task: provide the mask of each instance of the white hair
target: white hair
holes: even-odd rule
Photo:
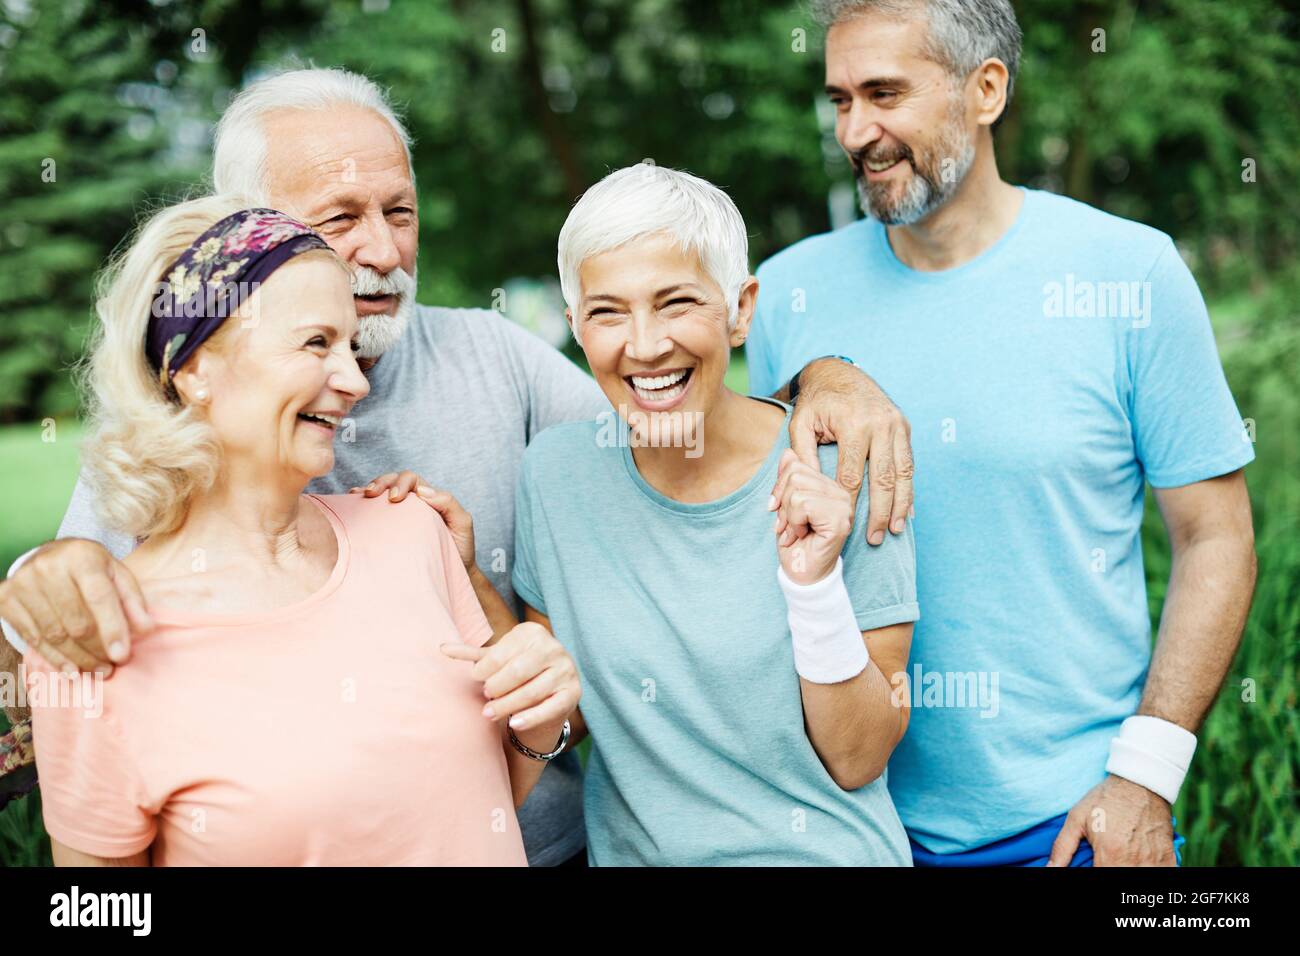
[[[411,138],[384,91],[366,76],[337,68],[308,68],[281,72],[253,83],[238,94],[223,113],[215,132],[213,167],[213,186],[216,193],[242,195],[259,204],[269,205],[266,162],[267,142],[262,120],[267,113],[282,109],[323,110],[342,105],[372,110],[390,125],[403,145],[413,184],[415,180],[411,159]]]
[[[722,290],[728,309],[728,327],[734,327],[741,289],[749,275],[747,234],[743,218],[731,198],[717,186],[685,172],[644,163],[614,171],[584,193],[568,215],[559,235],[557,259],[562,293],[570,312],[574,335],[580,339],[577,327],[581,294],[579,272],[584,260],[645,237],[664,234],[674,239],[685,253],[696,252],[706,273]]]

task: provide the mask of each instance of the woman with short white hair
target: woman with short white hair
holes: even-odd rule
[[[304,495],[307,482],[332,470],[335,438],[370,388],[354,356],[357,323],[346,266],[316,232],[283,214],[226,198],[204,198],[158,212],[106,274],[97,312],[101,321],[89,363],[90,433],[83,455],[105,521],[142,540],[124,562],[142,591],[123,594],[141,629],[131,660],[104,681],[101,713],[45,700],[32,708],[44,816],[57,865],[525,864],[515,813],[549,760],[563,749],[579,690],[572,662],[551,635],[531,624],[493,634],[446,526],[436,512],[414,497],[398,505],[358,495]],[[30,652],[27,669],[48,679],[54,668]],[[504,693],[485,710],[483,682],[490,678]],[[19,607],[20,630],[33,624]]]
[[[560,233],[558,264],[571,327],[612,407],[607,420],[554,426],[529,445],[517,497],[515,585],[529,619],[550,628],[575,658],[585,687],[577,733],[590,732],[593,744],[584,789],[590,863],[594,865],[836,864],[910,865],[909,843],[886,787],[885,764],[908,724],[905,670],[916,604],[911,526],[874,549],[865,543],[866,492],[853,511],[848,494],[831,478],[799,462],[788,443],[788,405],[734,392],[725,382],[731,355],[748,334],[758,288],[748,269],[745,224],[729,196],[690,174],[643,165],[615,171],[580,198]],[[837,449],[822,446],[822,470],[833,475]]]

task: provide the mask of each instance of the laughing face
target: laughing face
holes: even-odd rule
[[[957,191],[975,159],[974,134],[967,112],[964,86],[955,85],[944,67],[923,55],[927,26],[923,18],[900,20],[870,13],[835,25],[828,33],[826,45],[826,92],[836,109],[836,136],[852,163],[863,212],[887,225],[910,225],[921,220],[948,201]]]
[[[592,372],[610,402],[634,428],[654,414],[671,414],[688,424],[705,418],[720,397],[732,349],[743,342],[752,311],[757,281],[751,278],[742,289],[735,328],[728,330],[728,308],[724,292],[702,267],[697,253],[684,251],[673,237],[652,234],[587,259],[581,264],[578,332]]]
[[[298,483],[329,473],[334,463],[333,442],[337,431],[355,403],[369,392],[369,383],[360,370],[353,349],[357,326],[348,273],[336,259],[324,253],[303,255],[280,267],[227,323],[219,335],[210,340],[177,375],[177,386],[192,403],[200,389],[207,393],[206,415],[220,445],[224,469],[238,469],[262,480]]]

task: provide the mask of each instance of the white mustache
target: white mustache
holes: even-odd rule
[[[399,267],[395,268],[387,274],[383,274],[370,267],[359,266],[354,269],[352,275],[352,294],[361,296],[390,295],[405,297],[413,295],[416,287],[416,279]]]

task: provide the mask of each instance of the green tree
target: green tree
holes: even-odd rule
[[[0,8],[0,168],[0,193],[4,198],[4,222],[0,229],[0,374],[0,419],[70,413],[75,403],[64,370],[79,352],[85,329],[93,277],[107,253],[130,228],[135,206],[158,193],[165,183],[155,164],[165,139],[147,111],[132,103],[129,86],[154,77],[155,65],[141,32],[95,14],[90,4],[32,6],[9,3]]]

